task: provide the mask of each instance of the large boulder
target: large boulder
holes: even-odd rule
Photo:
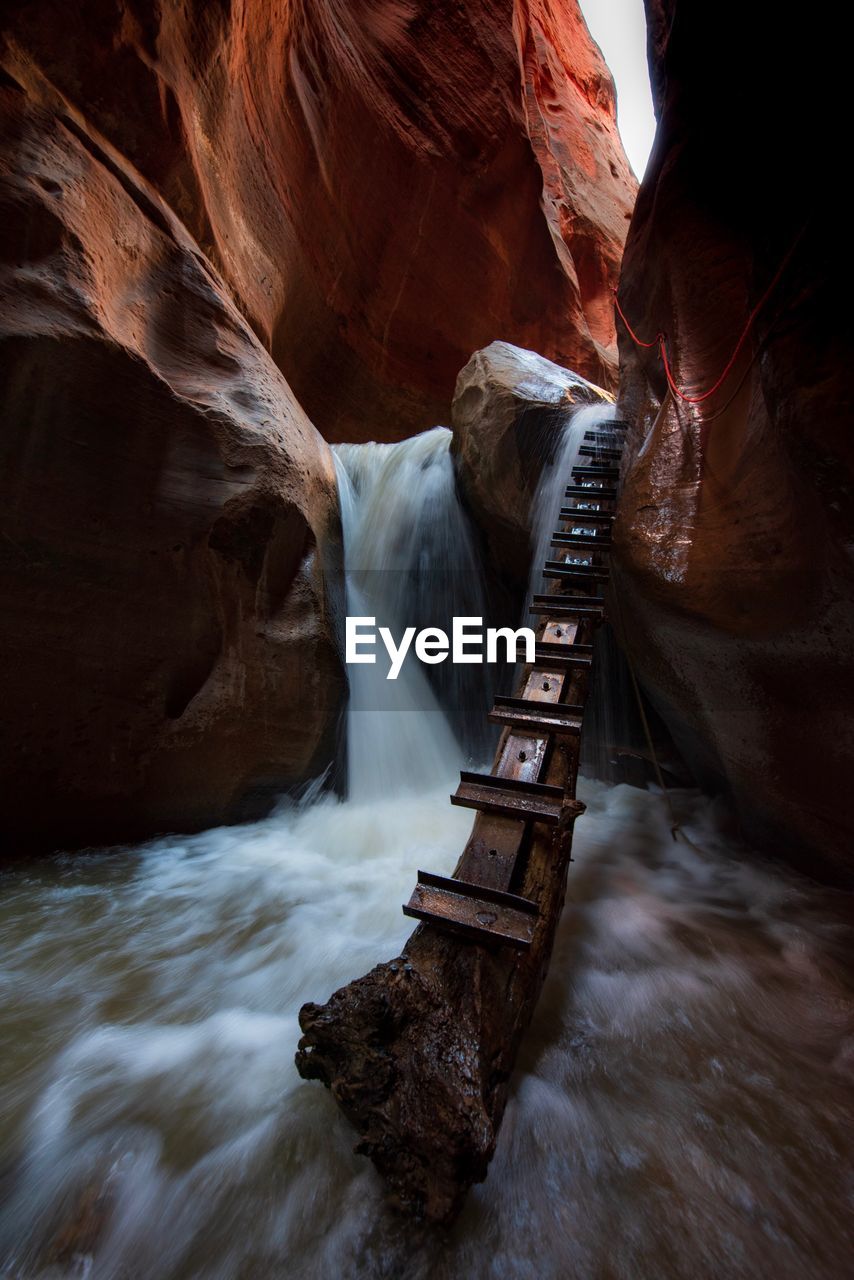
[[[8,45],[21,75],[42,75],[157,188],[199,242],[313,421],[329,439],[397,439],[447,419],[456,373],[472,352],[500,335],[541,352],[605,385],[616,381],[616,349],[611,298],[636,187],[618,136],[612,79],[572,0],[316,0],[305,2],[197,0],[92,0],[82,7],[62,0],[30,0],[5,15]]]
[[[851,326],[838,312],[844,288],[836,226],[839,121],[847,116],[847,77],[840,75],[831,23],[778,21],[769,9],[701,0],[647,0],[658,132],[627,242],[619,300],[637,336],[648,342],[663,330],[675,379],[682,393],[699,397],[714,387],[757,305],[762,304],[730,373],[716,392],[695,404],[669,393],[656,347],[639,348],[622,330],[619,416],[634,419],[615,534],[615,575],[627,644],[648,690],[700,774],[731,789],[748,835],[778,855],[786,850],[813,871],[850,868],[854,823],[847,790],[854,768],[854,444],[852,431]],[[792,93],[804,81],[806,67],[820,76],[821,92]]]
[[[320,772],[331,759],[343,679],[324,590],[324,561],[335,563],[337,514],[331,454],[198,247],[157,194],[30,65],[8,57],[0,90],[0,169],[2,175],[0,295],[0,699],[2,703],[0,821],[3,853],[132,839],[167,829],[193,829],[257,811],[273,792]]]
[[[552,458],[569,410],[579,406],[613,402],[609,393],[539,355],[504,342],[495,342],[475,354],[458,375],[452,412],[453,434],[452,447],[461,494],[485,540],[489,562],[500,578],[518,587],[525,584],[530,570],[532,518],[535,493],[543,468]]]

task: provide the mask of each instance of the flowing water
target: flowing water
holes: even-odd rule
[[[406,744],[402,763],[385,746],[371,767],[360,768],[378,730],[365,692],[367,720],[351,722],[351,798],[309,795],[258,823],[22,867],[3,876],[0,909],[0,1276],[17,1280],[274,1280],[608,1280],[847,1276],[852,1255],[851,1072],[854,1056],[849,924],[840,897],[763,863],[723,834],[713,803],[688,792],[676,797],[694,844],[672,842],[660,796],[583,782],[589,812],[578,822],[567,899],[548,980],[521,1054],[495,1160],[450,1233],[401,1221],[383,1207],[381,1183],[369,1162],[351,1153],[355,1137],[320,1084],[301,1082],[293,1065],[298,1009],[400,951],[411,928],[400,912],[418,866],[450,872],[467,835],[471,816],[447,803],[463,753],[439,709],[448,690],[409,689],[436,729],[423,749],[408,737],[406,705],[379,732]],[[446,439],[419,438],[420,458],[340,450],[349,570],[378,564],[404,536],[407,504],[448,522]],[[354,576],[349,587],[373,592],[367,612],[394,610],[397,588]],[[369,535],[368,511],[384,487],[377,530]],[[427,512],[419,477],[443,493]],[[396,467],[409,495],[378,473]],[[406,556],[381,583],[399,584]],[[393,538],[393,497],[405,512]]]
[[[450,636],[453,616],[485,617],[486,607],[473,535],[457,495],[450,451],[451,431],[440,427],[396,444],[339,445],[335,450],[345,548],[347,611],[349,615],[374,618],[376,628],[386,626],[399,643],[405,627],[438,627]],[[410,654],[396,680],[386,679],[390,664],[385,648],[376,646],[377,663],[350,665],[350,701],[348,711],[348,775],[350,796],[362,799],[421,792],[451,777],[472,751],[484,756],[489,738],[484,727],[491,685],[487,668],[444,663],[425,668]]]
[[[583,766],[592,776],[612,780],[617,775],[612,760],[616,749],[647,750],[637,710],[634,687],[624,658],[617,646],[609,625],[597,630],[594,640],[595,650],[594,674],[585,709],[585,735],[582,747]],[[550,590],[553,584],[542,577],[542,567],[546,560],[556,558],[557,554],[551,547],[552,533],[560,527],[559,513],[562,506],[586,504],[594,510],[599,510],[594,487],[586,498],[565,499],[565,491],[577,453],[586,432],[597,428],[606,430],[617,414],[614,405],[596,404],[577,408],[564,422],[551,460],[544,466],[536,489],[533,507],[532,555],[527,597]],[[583,547],[572,551],[572,557],[579,563],[590,563],[592,557]],[[588,529],[580,515],[578,524],[566,529]],[[590,594],[601,594],[601,584],[591,584]]]
[[[563,424],[553,456],[541,472],[534,498],[533,513],[531,575],[528,596],[548,590],[551,585],[541,577],[544,561],[557,558],[550,545],[553,532],[559,528],[559,510],[566,504],[564,496],[565,489],[570,480],[570,471],[586,432],[598,427],[605,428],[615,418],[616,410],[614,405],[597,404],[577,407]],[[573,556],[580,563],[590,563],[590,557],[580,548]],[[590,503],[595,501],[595,490],[591,489]],[[573,505],[580,500],[573,499]]]

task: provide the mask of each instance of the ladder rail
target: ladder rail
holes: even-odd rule
[[[604,618],[604,600],[589,591],[608,582],[609,568],[600,559],[608,555],[614,512],[597,504],[616,504],[620,442],[612,426],[621,429],[627,424],[608,424],[604,432],[587,432],[574,460],[563,500],[576,499],[575,507],[560,506],[559,521],[571,527],[553,533],[552,547],[567,554],[568,559],[546,560],[542,577],[557,582],[556,590],[533,596],[528,609],[540,619],[533,663],[527,665],[520,692],[515,697],[496,697],[488,719],[504,728],[490,775],[464,771],[451,803],[476,810],[474,827],[456,872],[451,878],[419,871],[417,884],[403,911],[426,926],[445,930],[462,940],[486,946],[506,946],[523,950],[531,946],[538,920],[538,905],[509,890],[517,882],[529,832],[539,824],[556,832],[564,823],[570,827],[585,808],[571,793],[544,782],[555,743],[579,740],[593,660],[592,628]],[[579,509],[577,502],[597,503],[595,511]],[[571,553],[580,549],[589,553],[589,559]],[[596,526],[577,533],[585,524]]]

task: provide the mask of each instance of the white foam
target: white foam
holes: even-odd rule
[[[847,1247],[844,1211],[851,1172],[842,1141],[850,1095],[835,1067],[851,1053],[851,1005],[837,956],[841,928],[820,891],[751,862],[721,839],[708,801],[686,798],[690,833],[705,852],[672,841],[659,797],[586,782],[587,815],[578,821],[567,903],[543,996],[523,1048],[495,1161],[485,1186],[475,1188],[449,1243],[431,1230],[402,1230],[382,1207],[380,1183],[368,1162],[352,1155],[353,1135],[322,1086],[300,1081],[293,1065],[299,1008],[399,952],[410,929],[400,910],[418,866],[449,872],[466,838],[471,817],[446,802],[452,778],[429,796],[365,804],[324,800],[256,824],[155,843],[128,855],[77,860],[9,877],[0,917],[4,945],[0,981],[18,1004],[1,1015],[11,1048],[0,1090],[8,1186],[1,1233],[12,1274],[34,1275],[43,1245],[89,1185],[105,1189],[106,1223],[90,1263],[95,1277],[298,1276],[562,1277],[568,1275],[834,1275]]]

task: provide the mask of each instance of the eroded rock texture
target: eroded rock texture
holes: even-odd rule
[[[708,390],[726,364],[751,311],[784,261],[783,273],[724,386],[700,405],[684,405],[668,394],[656,349],[638,349],[622,331],[620,416],[636,420],[615,536],[616,585],[625,622],[625,638],[645,683],[699,772],[731,786],[750,835],[774,852],[800,853],[810,868],[849,865],[853,826],[848,785],[854,768],[854,573],[849,552],[854,526],[854,436],[851,429],[851,325],[837,299],[847,297],[847,276],[833,235],[835,151],[843,87],[825,25],[785,23],[771,6],[648,0],[651,57],[659,123],[655,152],[642,185],[626,250],[619,298],[635,331],[646,341],[665,330],[677,381],[693,395]],[[821,67],[821,94],[799,92],[809,67]]]
[[[504,342],[496,342],[475,354],[458,376],[452,411],[454,456],[461,493],[486,541],[488,562],[501,578],[518,587],[526,585],[531,565],[531,519],[536,488],[544,465],[552,459],[570,406],[611,402],[610,395],[581,377],[535,354]]]
[[[604,381],[613,379],[616,349],[608,303],[635,187],[616,134],[612,83],[572,1],[274,0],[30,2],[2,6],[0,69],[3,194],[0,693],[4,700],[2,823],[11,849],[131,839],[168,828],[192,829],[251,811],[260,796],[317,773],[330,760],[342,687],[323,564],[336,556],[334,477],[329,451],[299,404],[330,438],[395,438],[447,416],[455,375],[473,351],[498,334],[522,339]]]
[[[201,251],[157,194],[41,75],[7,49],[0,92],[0,168],[3,172],[0,337],[0,700],[2,704],[0,828],[4,852],[130,839],[168,829],[192,829],[249,813],[272,791],[319,772],[330,759],[343,680],[325,598],[323,560],[334,559],[337,515],[332,457]]]
[[[616,130],[612,81],[573,0],[245,0],[240,3],[128,0],[122,5],[96,0],[83,7],[45,0],[19,6],[6,21],[17,60],[44,75],[160,191],[228,282],[236,302],[285,374],[312,421],[331,439],[395,439],[447,419],[456,374],[473,352],[499,336],[537,350],[605,385],[614,382],[616,350],[610,300],[635,189]]]

